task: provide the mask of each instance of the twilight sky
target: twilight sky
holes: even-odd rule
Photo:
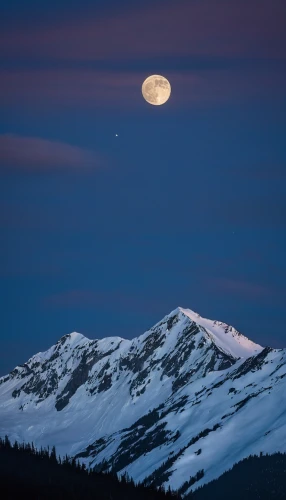
[[[199,312],[202,316],[230,323],[255,342],[276,347],[286,347],[286,148],[286,7],[285,0],[148,0],[142,2],[110,0],[48,0],[10,0],[0,4],[0,292],[1,297],[0,376],[56,342],[61,336],[75,330],[93,338],[115,335],[131,338],[142,333],[179,305]],[[141,96],[142,81],[152,73],[164,75],[172,83],[171,99],[164,106],[150,106]]]

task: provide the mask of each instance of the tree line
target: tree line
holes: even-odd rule
[[[120,478],[113,472],[99,472],[88,469],[76,459],[67,455],[63,457],[58,457],[54,446],[50,448],[36,448],[33,443],[20,443],[16,441],[12,444],[6,435],[4,439],[0,438],[0,482],[1,500],[14,498],[49,499],[57,500],[61,499],[100,500],[175,500],[180,498],[178,494],[170,490],[166,491],[162,488],[157,489],[152,486],[146,487],[139,483],[137,484],[126,474]]]
[[[189,500],[212,500],[216,499],[223,500],[286,500],[286,453],[263,454],[262,451],[259,456],[255,455],[251,455],[236,464],[217,479],[212,481],[188,494],[186,498]]]

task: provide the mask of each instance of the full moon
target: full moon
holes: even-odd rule
[[[169,99],[171,92],[171,86],[169,82],[165,77],[158,75],[152,75],[145,79],[142,85],[142,93],[145,100],[149,103],[153,105],[161,105],[165,103]]]

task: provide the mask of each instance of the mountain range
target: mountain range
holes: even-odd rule
[[[0,436],[8,435],[11,440],[33,442],[36,447],[56,446],[57,454],[74,456],[89,467],[104,471],[112,470],[121,474],[126,472],[136,481],[172,488],[187,496],[190,491],[218,477],[240,460],[252,454],[282,452],[286,450],[286,349],[274,349],[256,344],[225,323],[206,319],[191,310],[179,307],[166,316],[148,331],[131,340],[113,337],[97,340],[90,340],[76,332],[64,336],[45,352],[38,353],[7,375],[0,378]]]

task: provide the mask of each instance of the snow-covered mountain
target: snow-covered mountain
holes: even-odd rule
[[[11,439],[32,441],[38,446],[55,445],[59,454],[74,455],[90,466],[105,470],[111,467],[121,473],[127,471],[134,479],[171,487],[187,494],[195,480],[194,488],[217,477],[236,462],[252,453],[286,451],[286,349],[263,348],[247,339],[232,327],[221,322],[204,319],[189,309],[177,308],[144,334],[132,340],[113,337],[92,341],[78,333],[72,333],[64,336],[46,352],[36,354],[23,365],[17,367],[8,375],[0,378],[0,435],[8,434]],[[204,476],[195,474],[203,469]]]

